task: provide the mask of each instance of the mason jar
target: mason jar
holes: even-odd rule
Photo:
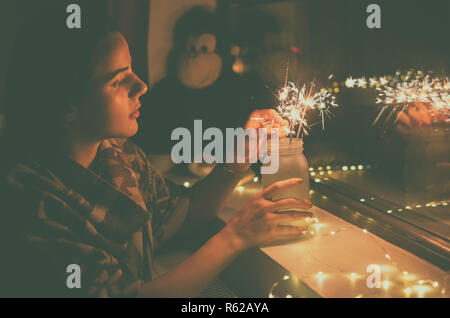
[[[279,164],[278,171],[273,174],[262,174],[262,181],[263,189],[279,181],[294,178],[302,178],[303,182],[295,186],[280,192],[273,196],[272,200],[277,200],[291,197],[301,199],[305,199],[310,200],[309,185],[309,168],[307,160],[303,152],[303,139],[291,138],[280,138],[278,149],[271,149],[271,143],[267,143],[267,151],[270,157],[278,156]],[[302,226],[306,226],[308,225],[306,221],[296,221],[294,222],[290,222],[289,225]],[[281,210],[278,212],[289,211],[305,211],[305,209],[293,208],[294,209]]]

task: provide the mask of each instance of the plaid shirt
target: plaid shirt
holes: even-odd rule
[[[11,265],[6,271],[13,286],[20,286],[19,295],[43,296],[110,297],[133,297],[138,293],[143,283],[152,279],[152,257],[156,248],[175,234],[184,222],[189,206],[189,194],[184,187],[174,185],[163,178],[151,165],[144,152],[127,139],[110,139],[102,142],[94,161],[88,170],[66,156],[56,157],[49,162],[31,162],[16,164],[5,179],[1,211],[2,233],[9,241],[5,250],[10,252],[6,258]],[[67,277],[66,268],[69,264],[78,264],[81,269],[81,289],[69,289],[66,284]],[[9,291],[4,290],[6,297]]]

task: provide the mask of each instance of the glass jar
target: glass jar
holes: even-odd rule
[[[307,160],[303,152],[303,140],[294,138],[293,137],[292,142],[290,138],[281,138],[279,141],[279,149],[271,149],[271,143],[268,143],[267,147],[267,151],[271,158],[278,155],[279,161],[279,168],[277,172],[273,174],[266,174],[262,175],[262,184],[264,188],[268,187],[278,181],[294,178],[302,178],[303,182],[298,185],[278,193],[271,200],[277,200],[291,197],[301,199],[305,199],[310,200],[309,187],[309,168]],[[302,225],[307,226],[305,221],[295,221],[288,224],[298,226]],[[306,211],[303,209],[287,209],[290,211]],[[278,212],[288,211],[286,210],[282,210]]]

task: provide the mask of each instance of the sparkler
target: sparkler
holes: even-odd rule
[[[448,82],[448,78],[441,79],[437,77],[432,78],[428,75],[424,76],[424,72],[418,71],[417,76],[413,76],[411,71],[399,78],[396,76],[393,80],[391,76],[386,77],[372,78],[369,79],[369,85],[377,90],[376,104],[381,104],[382,107],[373,123],[374,126],[379,120],[384,112],[391,109],[385,121],[386,122],[390,119],[397,110],[400,110],[394,122],[398,119],[400,114],[412,104],[420,102],[430,105],[428,110],[433,117],[444,118],[445,123],[450,121],[450,99],[449,94],[450,86]],[[345,82],[345,86],[349,88],[358,87],[364,87],[368,84],[364,77],[356,79],[348,77]]]
[[[298,125],[296,136],[298,139],[300,132],[308,136],[308,130],[310,126],[305,118],[306,112],[313,110],[318,110],[320,114],[322,123],[322,128],[324,128],[325,115],[330,118],[331,113],[330,108],[338,106],[335,101],[335,97],[331,93],[324,89],[318,90],[313,80],[309,85],[304,84],[301,88],[292,82],[288,81],[286,76],[286,79],[284,87],[278,90],[275,96],[276,96],[279,102],[278,106],[276,108],[281,117],[287,119],[289,122],[289,133],[291,140],[295,133],[295,129]]]

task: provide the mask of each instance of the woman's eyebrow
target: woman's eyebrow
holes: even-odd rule
[[[107,74],[106,80],[109,81],[111,80],[117,75],[128,70],[129,68],[129,66],[127,66],[122,68],[121,68],[108,75]]]

